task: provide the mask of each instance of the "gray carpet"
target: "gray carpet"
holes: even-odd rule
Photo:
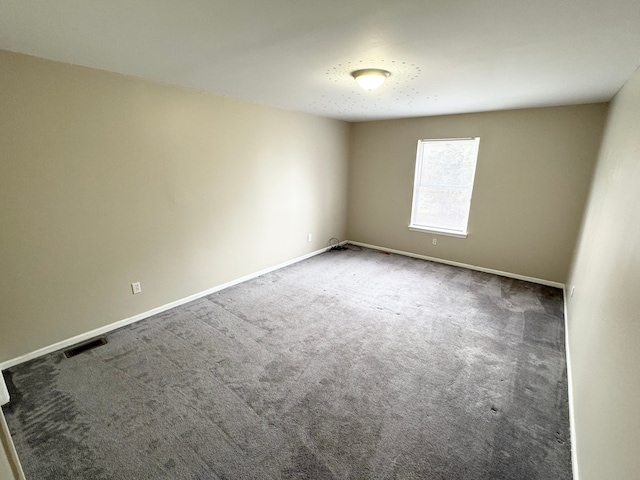
[[[3,408],[28,480],[69,479],[515,479],[571,479],[571,472],[561,290],[415,259],[366,250],[328,252],[111,333],[108,344],[70,359],[57,352],[5,371],[13,402]]]

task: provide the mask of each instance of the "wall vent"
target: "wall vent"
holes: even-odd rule
[[[101,337],[77,345],[63,352],[66,358],[70,358],[97,347],[107,344],[107,341],[105,337]]]

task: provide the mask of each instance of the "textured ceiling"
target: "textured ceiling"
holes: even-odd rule
[[[347,120],[367,120],[604,101],[609,100],[640,64],[640,0],[371,0],[102,0],[1,0],[0,5],[0,49],[4,49],[239,98],[260,103]],[[381,89],[371,92],[361,91],[349,74],[354,69],[380,66],[392,73]]]

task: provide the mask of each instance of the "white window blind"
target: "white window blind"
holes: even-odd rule
[[[410,228],[414,229],[432,231],[462,236],[466,236],[480,138],[475,138],[424,140],[418,142],[411,222]]]

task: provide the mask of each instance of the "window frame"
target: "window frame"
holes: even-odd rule
[[[413,193],[410,223],[408,228],[413,231],[423,232],[462,238],[466,238],[469,234],[468,227],[476,175],[479,153],[480,139],[479,135],[474,137],[446,138],[424,139],[419,139],[416,152],[416,162],[414,174]],[[465,227],[464,230],[457,230],[430,226],[418,225],[414,223],[414,214],[418,200],[419,183],[422,174],[424,154],[424,145],[431,142],[441,142],[462,141],[474,140],[476,144],[475,155],[474,169],[469,190],[469,203],[467,211]]]

